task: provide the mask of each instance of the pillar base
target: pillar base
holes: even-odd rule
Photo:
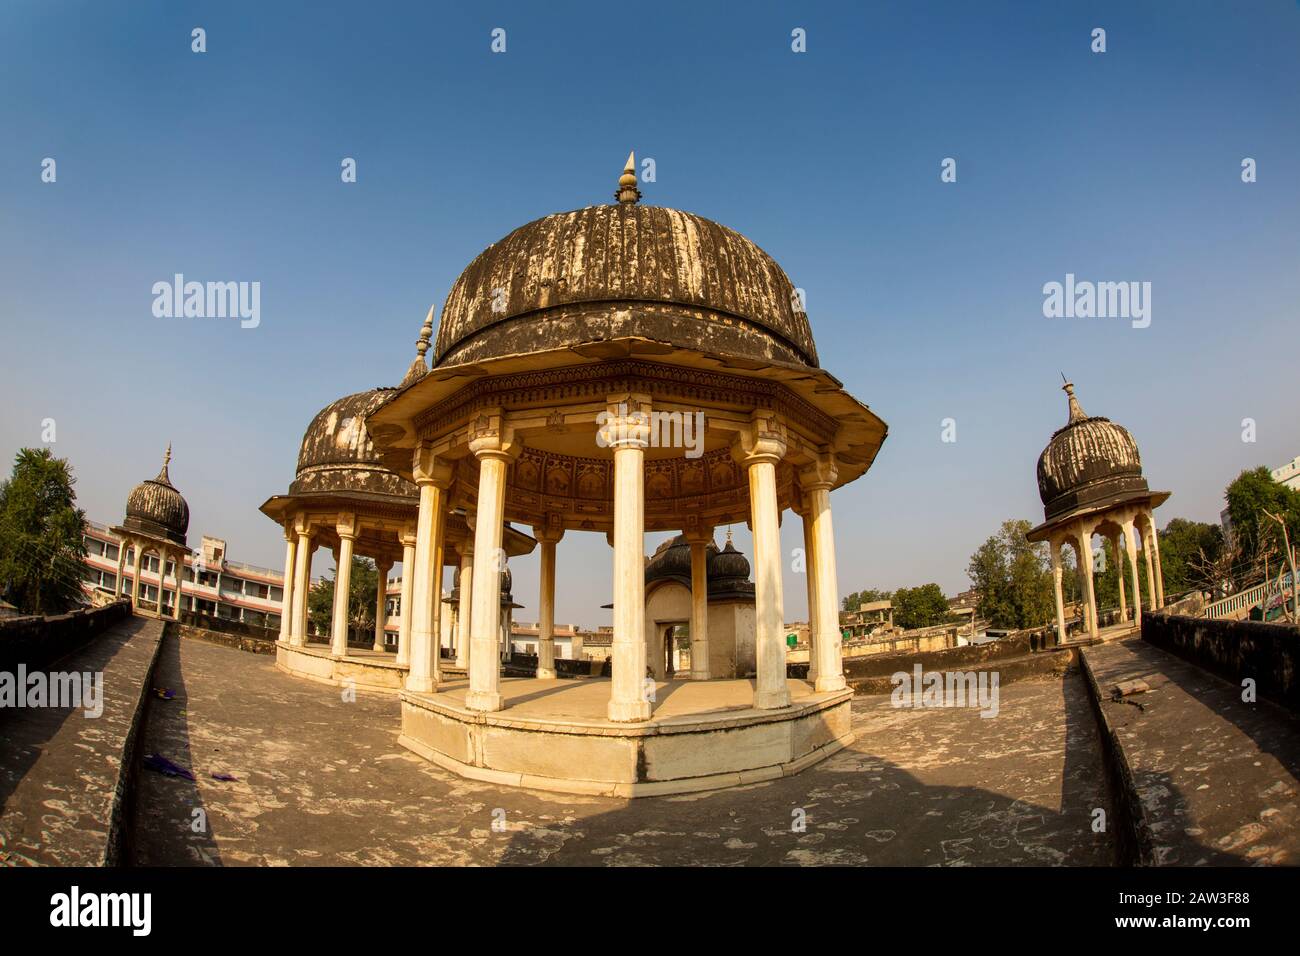
[[[500,693],[492,692],[470,691],[465,698],[465,705],[468,709],[485,712],[495,712],[503,709],[503,699]],[[411,689],[408,683],[408,690]]]
[[[706,681],[712,679],[709,671],[705,670],[701,671],[692,670],[690,674],[690,680],[695,681]]]
[[[408,676],[405,685],[407,691],[418,693],[435,693],[437,688],[437,683],[432,677],[420,677]]]
[[[622,702],[611,700],[608,705],[607,715],[610,721],[623,723],[644,721],[650,718],[652,710],[650,701],[632,701]]]
[[[818,677],[815,682],[815,690],[817,693],[841,691],[847,687],[846,679],[841,675],[837,675],[832,677]]]
[[[553,668],[543,668],[539,666],[537,669],[536,676],[537,679],[557,679],[557,671]]]
[[[783,687],[779,690],[767,691],[755,691],[753,704],[754,708],[767,710],[772,709],[778,709],[790,706],[791,700],[788,688]]]
[[[383,652],[387,646],[383,643],[377,642],[372,645],[372,650],[378,652]]]

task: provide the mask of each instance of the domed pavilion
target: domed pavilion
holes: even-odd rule
[[[119,540],[115,598],[121,598],[123,589],[123,574],[128,548],[133,552],[131,601],[134,608],[139,609],[142,564],[146,553],[156,553],[158,562],[158,595],[156,615],[162,618],[165,602],[165,582],[168,560],[172,560],[175,585],[171,616],[179,621],[181,606],[181,591],[185,556],[191,553],[187,545],[187,535],[190,515],[187,501],[170,481],[171,447],[169,443],[159,474],[136,485],[128,495],[123,523],[109,529]]]
[[[1074,549],[1081,584],[1083,629],[1094,640],[1099,634],[1094,577],[1092,539],[1095,534],[1111,541],[1114,555],[1127,555],[1133,594],[1132,622],[1140,625],[1141,604],[1137,563],[1138,535],[1145,557],[1148,592],[1153,608],[1163,607],[1164,599],[1154,509],[1170,497],[1169,491],[1151,491],[1143,474],[1138,446],[1128,430],[1107,418],[1087,415],[1076,398],[1072,382],[1062,386],[1068,397],[1068,423],[1054,433],[1038,460],[1037,479],[1046,520],[1026,534],[1029,541],[1048,541],[1054,582],[1058,641],[1066,638],[1060,551],[1065,544]],[[1119,576],[1120,620],[1128,619],[1123,572]]]
[[[695,214],[642,205],[631,156],[612,203],[551,215],[522,226],[483,251],[455,281],[443,306],[430,368],[418,369],[365,420],[383,464],[419,489],[416,567],[441,546],[455,508],[475,517],[475,555],[498,554],[504,521],[529,525],[542,545],[538,679],[502,678],[495,653],[501,612],[493,563],[473,561],[471,602],[459,625],[469,638],[468,682],[402,695],[404,745],[467,776],[560,790],[635,795],[719,786],[793,772],[849,741],[849,692],[842,673],[830,492],[866,473],[886,436],[886,424],[821,367],[801,294],[771,257],[743,235]],[[711,638],[705,597],[709,541],[717,524],[748,521],[753,533],[755,678],[718,679],[702,669],[663,697],[648,665],[644,536],[647,531],[680,532],[691,549],[691,637],[706,648]],[[554,680],[555,543],[567,532],[601,533],[612,543],[613,625],[610,679]],[[816,682],[787,680],[779,524],[785,508],[801,508],[807,530]],[[428,615],[428,590],[416,594],[417,616]]]
[[[376,388],[339,398],[318,412],[307,428],[300,447],[295,477],[287,494],[270,497],[259,509],[285,528],[286,551],[278,665],[290,673],[338,683],[349,681],[372,688],[433,690],[439,678],[441,637],[439,602],[421,599],[419,589],[426,586],[430,595],[440,596],[443,565],[457,566],[472,547],[472,535],[463,514],[448,515],[448,530],[431,570],[421,578],[412,573],[417,553],[418,496],[415,485],[380,461],[366,429],[365,418],[398,389]],[[348,599],[353,555],[373,558],[378,570],[374,639],[369,652],[348,645]],[[323,546],[332,551],[337,571],[328,651],[308,646],[307,606],[314,552]],[[386,595],[389,571],[399,559],[403,566],[398,645],[395,659],[385,654]],[[503,534],[504,556],[528,554],[537,544],[530,537],[508,527]],[[419,344],[427,349],[427,334]],[[408,612],[423,608],[423,615]]]

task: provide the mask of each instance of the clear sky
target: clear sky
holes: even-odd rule
[[[889,423],[890,435],[870,473],[833,495],[841,591],[937,582],[950,594],[966,586],[968,556],[1006,517],[1040,519],[1035,458],[1067,414],[1060,372],[1074,380],[1084,410],[1122,422],[1136,436],[1151,485],[1174,491],[1159,516],[1217,520],[1224,485],[1244,467],[1281,464],[1300,453],[1296,336],[1300,281],[1300,6],[1293,0],[1231,3],[793,3],[506,4],[75,2],[8,0],[0,19],[0,456],[41,443],[43,419],[57,422],[56,453],[75,464],[80,501],[94,520],[119,521],[129,488],[156,473],[166,442],[175,445],[171,476],[191,504],[191,544],[205,533],[227,538],[232,558],[278,568],[283,538],[256,506],[291,481],[301,434],[314,412],[338,396],[401,379],[425,314],[477,252],[524,221],[609,200],[629,148],[657,162],[643,201],[692,211],[737,229],[772,254],[805,293],[822,363]],[[154,318],[152,285],[179,272],[192,279],[261,282],[261,321]],[[603,536],[570,534],[560,546],[557,619],[590,625],[608,622],[609,552]],[[1114,318],[1044,318],[1043,286],[1073,273],[1081,280],[1151,282],[1151,326]],[[536,619],[536,557],[514,564],[519,619]],[[803,578],[786,573],[786,619],[805,615]],[[798,519],[786,514],[784,546],[801,545]],[[358,183],[340,182],[342,158],[357,159]],[[193,27],[207,30],[207,53],[190,52]],[[944,158],[957,159],[957,183],[939,181]],[[1242,158],[1257,160],[1258,182],[1242,183]],[[791,30],[806,29],[807,53],[791,52]],[[506,29],[506,53],[490,52],[493,28]],[[1093,28],[1106,29],[1106,53],[1091,53]],[[44,158],[56,159],[57,182],[41,182]],[[957,442],[942,442],[942,419],[955,418]],[[1242,419],[1256,420],[1257,441],[1242,442]]]

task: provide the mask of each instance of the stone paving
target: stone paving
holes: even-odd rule
[[[520,790],[464,780],[398,747],[398,703],[394,697],[363,695],[347,703],[340,689],[290,678],[263,657],[191,640],[167,639],[156,683],[177,693],[173,701],[153,700],[142,752],[156,751],[195,771],[195,782],[143,771],[135,807],[133,860],[148,865],[468,864],[631,865],[777,865],[781,864],[986,865],[1113,864],[1112,837],[1092,832],[1093,809],[1109,809],[1098,737],[1080,675],[1003,686],[998,717],[984,719],[973,709],[895,709],[887,696],[854,700],[855,745],[796,776],[735,789],[630,801]],[[213,772],[233,775],[230,783],[212,779]]]

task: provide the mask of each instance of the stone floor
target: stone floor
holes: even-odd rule
[[[799,775],[736,789],[629,801],[518,790],[464,780],[397,747],[398,703],[394,697],[362,695],[348,703],[341,690],[284,676],[267,658],[196,641],[168,639],[156,683],[177,692],[173,701],[154,700],[143,746],[195,770],[196,782],[143,772],[134,813],[134,860],[153,865],[460,864],[640,865],[645,864],[752,865],[807,864],[925,865],[1109,864],[1115,861],[1112,837],[1092,831],[1093,809],[1108,808],[1099,744],[1082,679],[1027,681],[1002,687],[999,715],[989,720],[968,709],[895,709],[887,696],[854,700],[856,744]],[[215,781],[213,773],[231,774],[234,782]]]

